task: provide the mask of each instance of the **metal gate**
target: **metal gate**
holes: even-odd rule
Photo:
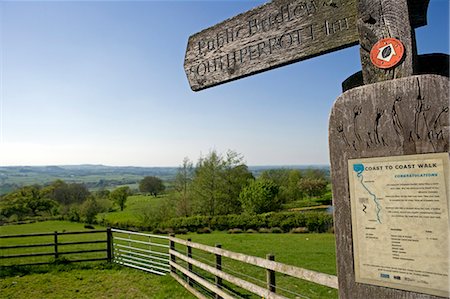
[[[170,272],[169,259],[169,238],[166,236],[162,236],[115,229],[111,229],[112,233],[113,255],[113,262],[126,266],[160,275],[164,275]]]

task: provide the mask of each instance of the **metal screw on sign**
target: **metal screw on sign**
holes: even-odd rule
[[[384,38],[386,39],[379,40],[372,48],[370,53],[370,57],[372,64],[379,68],[384,69],[388,69],[394,67],[400,63],[403,57],[405,52],[403,44],[398,40],[394,38]]]

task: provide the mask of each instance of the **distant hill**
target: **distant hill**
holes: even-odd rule
[[[132,188],[137,188],[138,182],[145,176],[156,176],[167,182],[174,180],[178,167],[142,167],[124,166],[126,167],[85,164],[81,165],[36,166],[14,166],[0,167],[0,195],[7,193],[21,186],[37,184],[44,185],[59,179],[63,180],[69,183],[85,183],[89,189],[94,190],[105,188],[111,189],[123,185],[128,185]],[[287,165],[285,166],[249,166],[249,170],[257,177],[265,170],[282,168],[293,169],[307,169],[309,168],[322,169],[329,172],[329,166],[319,165]]]

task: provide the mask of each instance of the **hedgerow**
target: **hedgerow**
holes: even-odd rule
[[[193,232],[203,228],[208,227],[212,230],[225,231],[232,229],[240,229],[245,231],[249,229],[258,230],[262,228],[279,228],[284,232],[288,232],[295,228],[304,227],[310,232],[326,232],[332,227],[333,223],[332,215],[324,212],[280,212],[276,213],[272,212],[263,214],[251,215],[246,214],[236,215],[204,216],[198,216],[178,218],[173,218],[158,225],[158,229],[171,229],[175,231],[183,229]]]
[[[132,229],[150,231],[157,233],[169,233],[173,232],[177,233],[196,232],[209,228],[210,230],[225,231],[236,229],[243,231],[251,230],[258,231],[269,231],[273,228],[277,228],[276,231],[290,232],[294,228],[305,228],[305,231],[321,233],[329,231],[333,225],[333,216],[325,212],[270,212],[268,213],[254,215],[244,214],[236,215],[198,216],[172,218],[153,226],[140,226],[135,223],[111,222],[104,220],[99,224],[126,229]]]

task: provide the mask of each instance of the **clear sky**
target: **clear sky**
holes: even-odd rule
[[[229,1],[0,1],[0,56],[1,60],[0,105],[0,165],[26,165],[91,164],[149,166],[178,166],[186,156],[195,161],[213,149],[223,153],[230,148],[242,154],[249,165],[328,164],[328,118],[333,102],[341,93],[341,82],[361,68],[357,46],[287,66],[195,93],[190,90],[183,68],[184,57],[188,36],[263,3],[263,1]],[[416,30],[419,53],[449,52],[449,0],[431,0],[428,12],[428,25]]]

